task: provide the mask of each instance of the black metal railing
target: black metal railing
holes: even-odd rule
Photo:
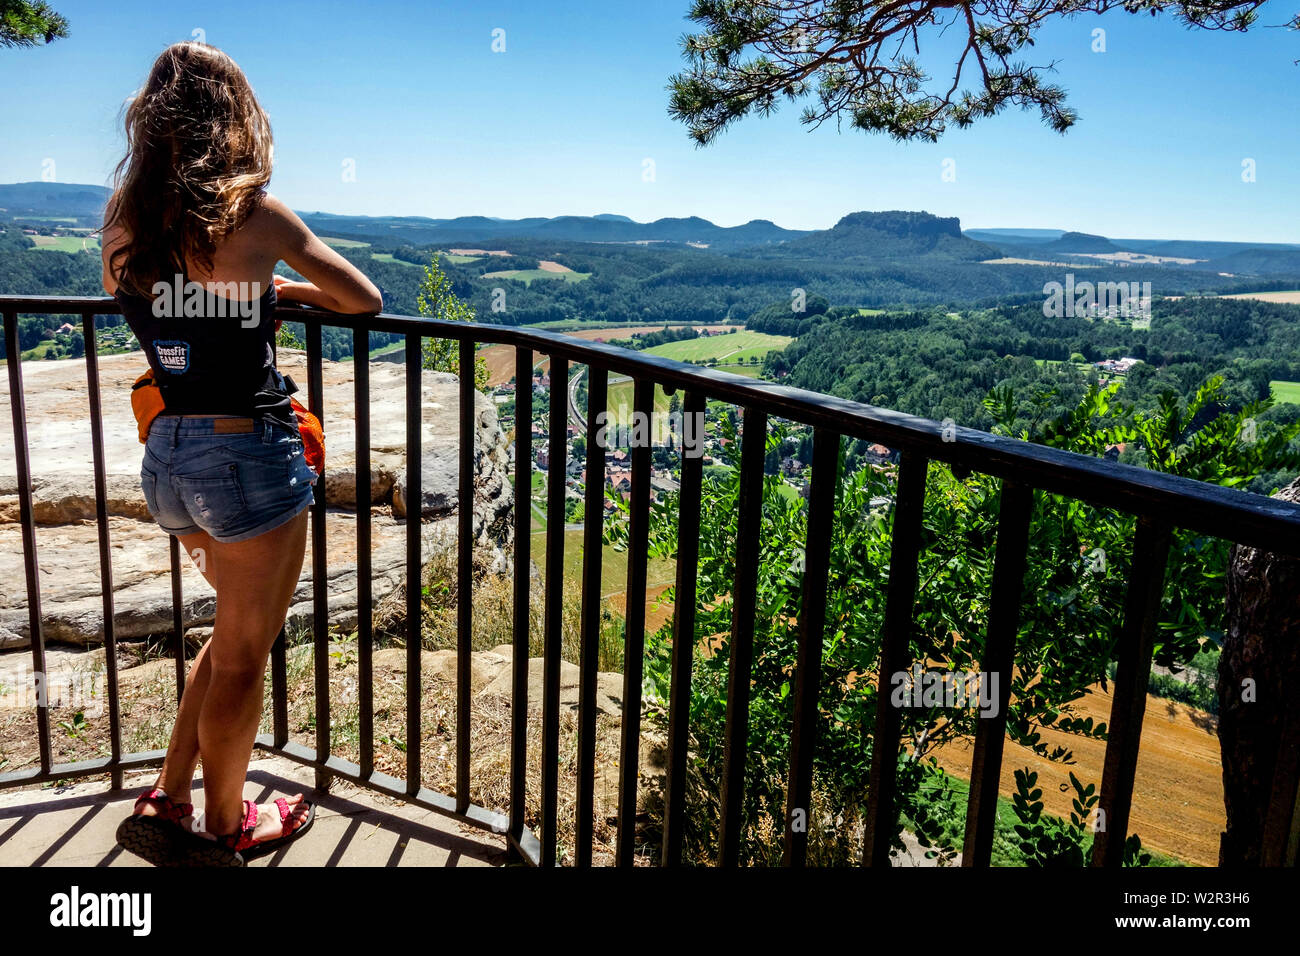
[[[327,424],[331,414],[355,417],[360,763],[332,755],[329,704],[324,482],[317,482],[312,514],[316,736],[314,748],[289,741],[284,632],[272,650],[273,732],[257,738],[257,747],[313,767],[320,787],[337,777],[507,836],[510,848],[533,865],[555,865],[557,850],[559,720],[564,522],[547,522],[543,618],[542,803],[539,835],[525,826],[532,394],[534,352],[550,357],[550,461],[565,462],[569,363],[588,367],[588,415],[606,405],[610,372],[634,379],[634,411],[650,417],[656,385],[684,393],[683,410],[702,413],[709,398],[743,409],[739,513],[721,799],[720,865],[738,861],[755,620],[766,423],[776,416],[814,428],[814,448],[796,669],[787,816],[810,801],[839,444],[843,436],[878,443],[900,452],[874,739],[898,740],[901,716],[886,692],[890,673],[908,670],[927,471],[931,460],[1001,478],[1002,489],[984,670],[1009,673],[1014,654],[1035,488],[1125,512],[1138,518],[1101,787],[1108,825],[1096,838],[1093,865],[1118,866],[1122,860],[1171,529],[1176,526],[1290,556],[1300,556],[1300,505],[935,422],[909,415],[540,330],[390,315],[352,316],[286,305],[276,317],[306,323],[309,408]],[[375,770],[370,561],[370,436],[368,362],[356,361],[353,409],[322,408],[321,326],[353,329],[355,356],[367,355],[370,330],[405,336],[408,516],[421,502],[421,343],[427,337],[458,341],[461,370],[473,368],[476,344],[503,344],[516,349],[515,543],[510,807],[505,815],[471,804],[470,740],[473,510],[475,417],[473,375],[460,378],[456,797],[434,792],[421,783],[420,615],[421,541],[418,522],[407,521],[407,764],[405,781]],[[110,756],[71,763],[52,762],[48,706],[37,703],[40,766],[0,774],[0,788],[106,773],[121,788],[124,772],[159,762],[162,751],[123,754],[115,661],[114,612],[94,317],[120,311],[109,298],[0,296],[11,399],[33,669],[45,673],[39,579],[17,322],[18,314],[80,314],[85,340],[107,667]],[[683,455],[681,465],[662,864],[681,864],[703,460]],[[649,447],[632,451],[623,702],[615,859],[619,866],[634,862],[651,468]],[[604,450],[588,440],[580,626],[576,865],[592,863],[604,469]],[[963,865],[988,866],[991,856],[1007,709],[1003,699],[995,715],[979,722],[974,751]],[[887,865],[896,818],[896,748],[876,748],[870,771],[863,864]],[[1273,784],[1262,860],[1284,864],[1296,825],[1297,761],[1282,758]],[[185,678],[179,547],[172,537],[173,635],[178,700]],[[564,515],[565,468],[548,468],[548,514]],[[807,833],[786,824],[784,864],[805,865]]]

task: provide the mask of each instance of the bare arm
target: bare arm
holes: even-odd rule
[[[265,217],[279,257],[294,270],[307,278],[307,282],[277,282],[277,293],[282,299],[301,302],[332,311],[353,314],[378,312],[382,307],[382,297],[376,286],[360,270],[317,237],[291,209],[274,197],[267,195],[258,214]]]

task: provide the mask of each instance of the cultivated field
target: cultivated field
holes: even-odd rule
[[[1201,298],[1247,299],[1282,304],[1300,304],[1300,290],[1260,292],[1232,294],[1217,296],[1206,295]],[[1177,301],[1185,297],[1180,295],[1167,295],[1162,297],[1169,301]]]
[[[375,260],[395,264],[409,266],[415,268],[423,268],[423,264],[411,262],[395,258],[391,253],[372,253],[371,258]]]
[[[1237,294],[1221,296],[1222,298],[1239,299],[1253,299],[1261,301],[1284,304],[1300,304],[1300,290],[1290,291],[1262,292]]]
[[[1101,268],[1098,265],[1029,259],[1014,257],[1005,257],[996,259],[983,260],[981,264],[992,265],[1021,265],[1066,268]]]
[[[1129,828],[1140,836],[1144,847],[1161,851],[1191,865],[1216,866],[1220,833],[1226,825],[1223,800],[1221,754],[1211,716],[1179,703],[1148,695]],[[1082,738],[1047,728],[1041,732],[1049,748],[1058,744],[1073,750],[1074,763],[1066,765],[1041,758],[1009,742],[1003,760],[1000,789],[1006,797],[1015,793],[1014,770],[1028,767],[1039,774],[1038,782],[1046,812],[1068,820],[1073,792],[1067,776],[1072,771],[1081,782],[1100,785],[1106,742]],[[1091,693],[1072,705],[1074,717],[1091,717],[1095,723],[1110,722],[1111,694],[1094,684]],[[942,748],[935,756],[944,770],[964,778],[969,778],[972,741],[960,741]]]
[[[646,353],[679,360],[700,362],[717,358],[719,369],[752,377],[758,377],[759,365],[740,365],[752,358],[760,361],[770,351],[783,348],[794,340],[789,337],[743,330],[669,343],[646,349]],[[634,401],[634,384],[630,381],[611,382],[609,393],[609,408],[612,420],[621,424],[630,419]],[[654,405],[656,411],[665,412],[669,409],[669,399],[660,387],[656,387]]]
[[[73,253],[84,251],[98,251],[100,247],[98,237],[66,236],[31,236],[37,249],[49,250]]]
[[[530,328],[560,331],[567,335],[592,341],[630,338],[634,332],[646,334],[664,329],[663,325],[643,325],[578,327],[580,322],[541,323]],[[501,345],[491,345],[480,350],[479,355],[485,359],[489,370],[489,385],[493,386],[507,383],[515,373],[515,351],[513,346]],[[548,364],[545,356],[538,355],[535,360],[538,367],[544,367]],[[725,330],[731,326],[706,326],[712,331]]]
[[[628,378],[622,381],[610,382],[608,394],[608,414],[607,421],[613,424],[632,424],[635,398],[634,393],[635,389],[634,382]],[[670,399],[661,387],[656,384],[654,396],[654,411],[663,415],[669,411]],[[653,436],[654,441],[663,441],[667,438],[666,423],[661,420],[660,427]]]
[[[1287,403],[1300,405],[1300,382],[1292,382],[1275,380],[1270,382],[1271,393],[1275,401],[1280,404]]]
[[[542,268],[527,270],[507,270],[482,274],[482,279],[492,279],[497,278],[515,281],[522,281],[529,285],[537,279],[560,280],[571,282],[580,282],[589,278],[592,273],[581,273],[565,269],[561,270]]]
[[[792,337],[774,335],[742,329],[736,333],[707,336],[659,345],[646,350],[647,354],[652,354],[683,361],[701,362],[709,359],[728,360],[735,362],[746,360],[752,356],[762,359],[769,351],[782,349],[793,341]]]
[[[1112,253],[1075,253],[1077,255],[1108,262],[1122,262],[1140,264],[1166,264],[1170,263],[1184,265],[1207,261],[1202,259],[1154,255],[1134,252],[1114,252]]]

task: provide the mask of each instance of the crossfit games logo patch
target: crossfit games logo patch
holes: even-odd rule
[[[156,341],[154,345],[156,354],[160,365],[166,371],[178,374],[187,371],[189,363],[189,343],[182,341]]]

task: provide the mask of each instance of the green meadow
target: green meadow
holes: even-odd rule
[[[589,278],[592,273],[568,272],[557,272],[539,269],[529,270],[510,270],[483,274],[482,279],[506,279],[514,281],[523,281],[530,286],[532,281],[543,279],[552,280],[558,279],[569,282],[580,282]]]
[[[66,236],[32,236],[37,249],[74,253],[84,251],[98,251],[100,247],[98,237]]]
[[[1276,380],[1270,382],[1271,394],[1278,404],[1287,403],[1300,405],[1300,382],[1293,382]]]
[[[391,253],[372,253],[371,258],[378,261],[408,266],[416,268],[423,268],[421,264],[395,258]]]
[[[645,350],[648,353],[678,360],[699,362],[713,359],[739,362],[753,356],[762,359],[769,351],[782,349],[794,340],[790,337],[745,330],[732,333],[724,333],[662,344]]]

